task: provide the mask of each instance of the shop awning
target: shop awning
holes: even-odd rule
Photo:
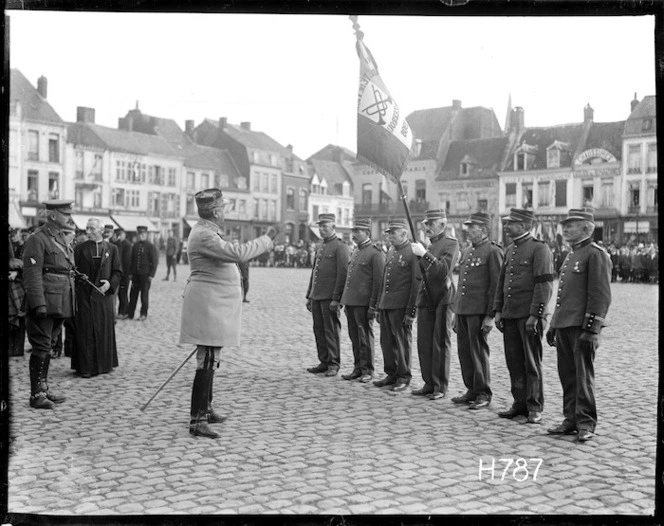
[[[158,228],[148,219],[142,216],[124,215],[114,214],[111,216],[116,223],[127,232],[136,232],[138,226],[146,226],[150,232],[159,232]]]
[[[322,239],[322,237],[321,237],[317,226],[308,225],[312,233],[315,235],[316,239]]]
[[[85,230],[87,223],[89,219],[99,219],[102,228],[107,224],[112,224],[116,227],[116,222],[113,221],[110,216],[106,215],[93,214],[77,213],[72,213],[71,217],[77,229],[81,230]]]
[[[16,229],[22,229],[27,228],[25,221],[21,215],[15,203],[10,203],[9,206],[8,222],[10,227]]]
[[[624,226],[624,230],[623,228],[624,233],[645,233],[649,232],[650,228],[650,222],[647,220],[642,220],[640,221],[625,221]]]

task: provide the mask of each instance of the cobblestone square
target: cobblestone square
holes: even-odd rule
[[[511,514],[650,515],[654,514],[658,348],[658,286],[613,283],[609,324],[596,358],[596,390],[599,418],[596,439],[580,445],[571,437],[549,437],[544,429],[562,421],[562,393],[557,373],[555,349],[544,346],[545,404],[543,425],[526,425],[522,416],[512,421],[496,417],[511,402],[501,334],[494,330],[490,336],[493,398],[489,410],[473,411],[451,404],[450,397],[464,391],[454,342],[449,397],[434,401],[410,395],[410,390],[396,394],[362,383],[307,373],[305,368],[317,364],[311,318],[304,305],[309,269],[251,267],[249,302],[243,306],[243,346],[222,350],[222,364],[215,379],[215,408],[230,415],[226,423],[214,427],[223,435],[217,441],[188,435],[189,407],[195,364],[189,361],[143,413],[139,409],[193,348],[178,345],[181,298],[189,268],[179,265],[177,282],[162,280],[166,271],[163,259],[152,286],[148,321],[118,321],[116,327],[120,365],[110,374],[85,379],[74,376],[69,357],[52,360],[50,385],[69,398],[52,412],[29,409],[28,355],[10,358],[10,440],[8,512],[64,515],[287,514]],[[342,374],[352,369],[352,353],[342,312]],[[414,341],[412,389],[422,386]],[[383,376],[377,326],[376,371]]]

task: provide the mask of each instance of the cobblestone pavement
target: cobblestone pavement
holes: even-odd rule
[[[525,425],[523,416],[511,421],[496,417],[511,401],[501,335],[494,330],[490,338],[494,398],[489,410],[471,411],[454,405],[448,398],[464,391],[457,356],[453,354],[449,397],[435,402],[411,396],[409,390],[396,394],[370,385],[313,375],[304,369],[317,363],[311,319],[303,304],[309,273],[307,269],[251,268],[250,303],[243,307],[243,346],[225,349],[215,383],[215,407],[231,415],[225,423],[215,426],[223,436],[217,441],[188,435],[188,416],[194,364],[192,359],[143,413],[139,409],[193,347],[178,345],[181,295],[189,268],[180,264],[177,282],[162,280],[166,266],[162,264],[153,283],[148,321],[118,321],[117,330],[120,366],[110,374],[84,379],[74,376],[68,358],[53,359],[50,377],[52,388],[68,395],[68,400],[49,412],[29,409],[28,356],[10,358],[11,413],[8,512],[61,515],[278,514],[615,514],[652,515],[654,511],[655,474],[658,313],[658,286],[614,284],[610,323],[595,362],[599,419],[596,438],[582,445],[571,437],[548,437],[544,429],[561,421],[562,395],[556,369],[556,350],[545,345],[544,368],[546,401],[543,425]],[[352,354],[343,314],[342,374],[351,370]],[[416,350],[413,359],[413,389],[422,385]],[[383,377],[380,347],[376,347],[376,369]]]

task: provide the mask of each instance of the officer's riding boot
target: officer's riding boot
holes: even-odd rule
[[[191,417],[189,431],[193,436],[202,436],[212,438],[219,438],[220,435],[216,433],[209,428],[207,420],[208,416],[207,409],[209,401],[210,382],[213,371],[206,369],[197,369],[196,372],[192,391],[191,410]]]
[[[50,364],[51,356],[47,355],[45,359],[46,363],[44,370],[43,377],[39,379],[45,387],[46,397],[52,402],[56,404],[63,403],[66,399],[65,397],[57,394],[50,391],[47,378]]]
[[[207,408],[208,414],[208,423],[212,424],[217,423],[221,423],[225,421],[227,417],[215,412],[213,406],[212,408],[213,390],[214,370],[211,370],[211,376],[209,384],[209,395]]]
[[[47,397],[44,384],[40,380],[42,376],[42,371],[45,367],[45,358],[33,352],[30,357],[29,366],[29,370],[31,387],[30,406],[37,409],[53,409],[54,407],[52,402]]]

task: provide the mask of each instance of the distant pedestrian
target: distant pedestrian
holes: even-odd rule
[[[512,208],[509,215],[503,219],[505,233],[512,241],[506,252],[498,283],[494,305],[496,327],[503,332],[506,361],[511,383],[511,390],[514,400],[510,409],[498,413],[499,417],[510,419],[520,415],[527,416],[527,423],[540,424],[544,405],[542,362],[542,340],[546,326],[547,306],[552,295],[554,274],[552,252],[544,242],[533,237],[531,233],[533,214],[531,210]]]
[[[173,281],[176,281],[177,273],[177,259],[178,241],[174,236],[172,230],[168,230],[168,237],[166,243],[166,255],[167,275],[163,280],[168,282],[171,270],[174,272],[173,273]]]
[[[417,298],[417,346],[422,378],[425,383],[423,387],[412,391],[412,395],[427,396],[431,401],[445,397],[448,391],[451,357],[451,338],[453,315],[451,304],[454,299],[455,288],[452,278],[459,256],[459,244],[456,238],[446,234],[447,217],[443,209],[433,209],[425,211],[424,227],[431,244],[426,250],[421,243],[412,243],[411,250],[418,258],[422,278]]]
[[[139,321],[143,321],[147,318],[149,306],[149,295],[150,287],[158,266],[158,252],[155,246],[151,242],[147,240],[148,231],[146,226],[137,226],[138,241],[132,246],[132,255],[130,269],[129,271],[131,284],[129,304],[126,313],[128,319],[133,319],[137,305],[139,294],[141,299],[141,305]]]
[[[413,253],[409,240],[406,220],[396,219],[389,221],[386,231],[390,246],[386,259],[378,302],[380,329],[380,341],[386,378],[373,382],[376,387],[390,386],[393,391],[403,391],[409,386],[412,377],[411,366],[412,326],[416,314],[416,302],[421,276],[417,258]]]
[[[321,213],[318,221],[319,231],[323,241],[321,246],[317,252],[306,295],[306,307],[312,313],[313,325],[319,364],[306,370],[312,373],[324,373],[329,377],[336,376],[340,367],[340,302],[346,279],[350,248],[337,235],[335,229],[336,215],[331,213]]]
[[[193,227],[189,237],[188,251],[191,273],[184,290],[184,301],[182,306],[180,344],[193,344],[197,346],[197,367],[192,389],[189,431],[192,435],[218,439],[219,434],[211,430],[207,424],[222,423],[226,417],[216,413],[212,407],[214,370],[219,364],[221,347],[240,345],[242,303],[241,277],[236,263],[246,261],[270,249],[274,238],[278,232],[278,227],[270,227],[265,235],[246,243],[235,245],[223,239],[225,208],[229,201],[223,198],[222,190],[212,188],[198,192],[195,198],[200,219]]]
[[[492,396],[490,370],[490,350],[488,342],[488,336],[494,325],[494,307],[493,302],[503,261],[503,250],[501,246],[490,240],[491,224],[490,216],[483,212],[475,212],[465,222],[467,237],[471,244],[463,253],[460,263],[459,278],[459,286],[456,292],[453,307],[455,314],[454,326],[457,337],[457,348],[463,381],[467,391],[464,395],[452,398],[452,402],[459,404],[468,404],[471,409],[481,409],[489,406]]]
[[[548,429],[548,433],[553,435],[578,433],[577,440],[583,442],[592,439],[597,423],[594,365],[595,353],[600,344],[601,330],[606,325],[606,318],[611,301],[611,263],[609,255],[598,245],[591,240],[595,225],[593,213],[585,210],[570,209],[566,218],[562,221],[564,238],[572,247],[561,269],[556,305],[546,337],[549,345],[557,347],[558,371],[563,390],[563,407],[564,421],[558,426]]]
[[[371,243],[371,218],[363,219],[358,218],[354,222],[351,232],[352,238],[356,245],[348,265],[346,281],[340,304],[345,308],[349,335],[351,340],[354,358],[353,372],[341,376],[346,380],[359,379],[363,384],[372,381],[374,370],[374,338],[373,323],[377,313],[377,303],[382,283],[382,278],[385,262],[385,258],[380,248]]]

